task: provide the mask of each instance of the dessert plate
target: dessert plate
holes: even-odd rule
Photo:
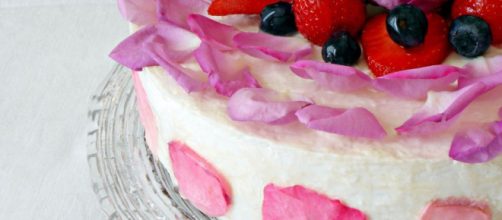
[[[136,107],[136,98],[130,71],[120,65],[116,65],[107,78],[91,98],[91,104],[88,114],[89,119],[88,138],[88,153],[87,158],[90,169],[93,190],[98,198],[103,210],[109,219],[164,219],[168,220],[189,219],[211,219],[199,212],[188,201],[181,199],[177,188],[173,186],[169,173],[164,169],[160,162],[153,157],[146,144],[144,137],[144,129],[141,125]]]

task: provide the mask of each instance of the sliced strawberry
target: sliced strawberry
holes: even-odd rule
[[[428,32],[426,37],[424,43],[416,47],[407,49],[395,43],[388,34],[386,28],[386,14],[382,14],[375,17],[367,23],[363,31],[362,38],[362,44],[366,60],[369,67],[375,76],[382,76],[392,72],[438,64],[442,63],[449,54],[450,50],[447,37],[448,31],[448,24],[442,17],[436,14],[427,14],[428,24]]]
[[[294,0],[293,5],[293,9],[295,13],[296,24],[300,33],[314,44],[323,45],[334,32],[339,31],[347,31],[356,37],[364,25],[366,18],[366,8],[363,0]]]
[[[278,2],[280,0],[213,0],[209,7],[208,12],[210,15],[221,16],[235,14],[259,14],[267,5]]]
[[[453,19],[454,18],[464,15],[472,15],[480,17],[484,19],[488,23],[491,28],[493,39],[494,44],[502,44],[502,0],[455,0],[452,7],[452,11],[451,15]]]

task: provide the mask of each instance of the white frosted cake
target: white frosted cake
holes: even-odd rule
[[[325,57],[325,49],[338,44],[315,46],[319,35],[312,35],[299,18],[298,9],[306,0],[293,1],[298,29],[302,35],[274,36],[259,30],[264,21],[263,10],[261,18],[254,15],[256,10],[240,11],[244,6],[248,9],[257,6],[257,1],[250,5],[243,0],[235,13],[221,12],[218,1],[192,0],[121,0],[120,7],[135,33],[119,45],[111,54],[114,59],[132,69],[139,110],[150,149],[172,175],[181,195],[207,215],[220,219],[311,220],[323,219],[426,220],[467,220],[502,219],[502,156],[502,110],[502,49],[497,48],[497,31],[491,26],[491,47],[474,58],[466,58],[465,48],[456,48],[450,33],[444,47],[429,42],[442,37],[428,37],[414,50],[433,48],[426,63],[412,48],[405,58],[399,56],[400,51],[381,51],[392,55],[400,63],[389,63],[381,56],[369,56],[375,45],[368,41],[383,15],[391,16],[395,10],[370,16],[361,34],[362,55],[352,66],[335,62]],[[444,1],[414,1],[417,6],[426,12],[431,35],[439,17],[434,10]],[[440,63],[429,63],[444,48],[449,49]],[[397,6],[380,0],[381,5],[392,9]],[[265,5],[278,4],[273,1],[263,1]],[[235,0],[224,3],[230,8]],[[382,39],[378,46],[388,43]],[[292,4],[288,1],[279,4]]]

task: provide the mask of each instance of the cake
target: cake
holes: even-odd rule
[[[463,22],[462,8],[474,1],[458,0],[452,4],[452,26],[436,13],[445,1],[424,0],[374,1],[392,11],[401,4],[410,3],[426,13],[429,29],[422,52],[407,52],[411,57],[382,65],[384,55],[400,56],[402,46],[388,46],[383,29],[387,13],[369,6],[368,18],[361,23],[362,58],[357,57],[353,66],[334,63],[327,56],[327,43],[322,47],[315,45],[327,40],[315,25],[302,23],[315,21],[317,14],[297,10],[316,10],[311,4],[327,4],[328,0],[293,0],[293,6],[300,35],[286,29],[281,37],[259,31],[263,18],[255,15],[277,1],[207,0],[118,0],[121,11],[131,24],[133,34],[112,50],[111,57],[131,69],[141,118],[150,150],[171,174],[182,196],[207,215],[221,219],[246,219],[283,220],[287,219],[400,220],[416,219],[467,220],[502,219],[502,135],[502,87],[502,56],[498,28],[484,10],[468,12],[484,19],[473,24],[489,24],[491,31],[486,49],[476,52],[476,58],[465,58],[481,47],[457,47],[453,27]],[[430,36],[435,27],[450,28],[450,35]],[[357,38],[348,27],[345,37],[333,40]],[[439,63],[434,60],[447,48],[445,56]],[[491,9],[502,13],[502,7],[491,5]],[[497,4],[497,0],[487,0],[484,4]],[[356,9],[347,13],[361,16]],[[360,21],[350,19],[350,26]],[[482,33],[467,29],[469,33]],[[351,45],[349,40],[341,45]]]

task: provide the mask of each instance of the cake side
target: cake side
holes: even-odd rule
[[[502,184],[502,159],[478,165],[463,164],[446,158],[433,159],[421,158],[380,157],[372,153],[353,155],[337,154],[292,147],[282,141],[258,136],[235,127],[222,115],[218,116],[220,111],[210,111],[199,107],[201,103],[208,103],[207,97],[195,95],[188,95],[178,88],[172,80],[163,73],[148,70],[139,75],[153,110],[159,130],[159,158],[172,174],[171,162],[168,156],[167,143],[176,140],[184,142],[219,170],[229,183],[232,191],[232,205],[229,211],[222,219],[261,219],[261,209],[263,198],[263,188],[270,183],[287,186],[297,184],[313,189],[320,193],[338,198],[350,205],[363,211],[372,219],[417,219],[427,204],[436,199],[455,197],[464,197],[488,202],[492,210],[494,219],[502,218],[502,190],[495,186]]]

